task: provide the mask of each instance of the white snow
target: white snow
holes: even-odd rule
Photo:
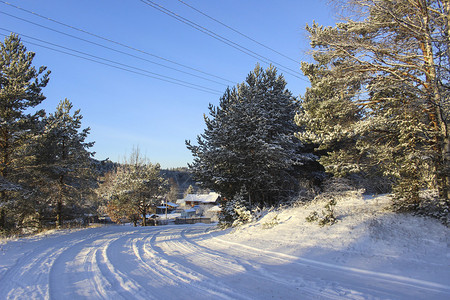
[[[260,221],[239,228],[222,231],[211,225],[175,225],[151,227],[111,226],[79,230],[55,231],[31,237],[4,241],[0,246],[0,299],[450,299],[450,276],[449,229],[432,219],[395,214],[383,209],[389,200],[385,197],[339,199],[336,209],[338,224],[323,228],[304,220],[314,210],[321,210],[325,203],[313,203],[308,206],[269,211]]]
[[[188,202],[198,202],[204,204],[215,203],[220,196],[219,194],[214,192],[211,192],[207,194],[189,194],[181,201]]]

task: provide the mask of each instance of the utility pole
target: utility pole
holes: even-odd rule
[[[165,199],[165,209],[166,223],[168,223],[167,218],[168,218],[167,213],[167,197],[163,198]]]

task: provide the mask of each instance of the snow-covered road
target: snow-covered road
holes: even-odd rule
[[[224,239],[221,231],[210,231],[211,225],[199,225],[148,227],[110,226],[69,232],[65,231],[12,241],[0,246],[0,299],[450,299],[450,286],[432,282],[321,261],[281,253],[277,253]]]

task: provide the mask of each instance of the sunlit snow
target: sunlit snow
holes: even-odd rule
[[[324,203],[314,203],[308,206],[268,211],[260,221],[236,229],[221,231],[210,225],[174,225],[151,227],[133,227],[129,225],[118,225],[79,230],[50,232],[33,237],[8,240],[0,243],[0,299],[450,299],[450,278],[449,229],[434,220],[391,213],[383,209],[388,203],[387,197],[343,199],[336,206],[338,224],[323,228],[304,220],[311,211],[322,208]]]

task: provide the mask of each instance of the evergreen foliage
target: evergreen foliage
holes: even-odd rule
[[[327,154],[319,159],[329,172],[339,176],[360,172],[367,174],[381,172],[385,176],[395,179],[394,194],[395,206],[400,210],[415,210],[420,202],[420,190],[427,188],[436,188],[441,198],[448,204],[450,150],[449,127],[450,64],[449,55],[449,2],[437,0],[428,1],[349,0],[343,3],[361,14],[356,18],[349,18],[333,27],[323,27],[316,24],[307,26],[316,63],[311,64],[303,63],[302,70],[310,78],[311,86],[303,97],[303,108],[296,118],[297,124],[305,130],[297,135],[304,142],[314,143]]]
[[[36,163],[40,172],[40,191],[46,194],[50,207],[55,207],[56,218],[58,227],[63,225],[63,210],[64,206],[70,205],[70,210],[72,214],[78,209],[84,205],[88,196],[93,193],[94,184],[91,179],[98,177],[95,173],[91,158],[94,154],[88,150],[94,143],[85,141],[89,134],[90,128],[81,129],[81,124],[82,116],[79,109],[72,113],[73,105],[69,100],[66,99],[61,101],[57,107],[55,112],[48,115],[43,121],[44,126],[43,131],[39,138],[40,143],[37,152]]]
[[[89,133],[89,128],[81,130],[81,116],[79,110],[71,114],[72,104],[67,100],[62,101],[55,112],[47,116],[44,110],[32,110],[46,98],[41,91],[48,84],[50,72],[44,66],[37,69],[32,65],[35,54],[27,51],[17,35],[12,34],[5,39],[4,43],[0,43],[0,232],[29,232],[37,230],[44,225],[56,222],[60,227],[63,223],[63,216],[72,222],[76,218],[80,221],[89,213],[95,211],[98,202],[91,191],[96,185],[96,175],[92,167],[92,153],[87,150],[94,144],[85,141]]]
[[[35,107],[42,102],[45,98],[41,91],[48,82],[49,71],[46,72],[46,67],[42,66],[37,70],[32,64],[35,54],[27,51],[17,35],[13,34],[5,38],[4,43],[0,43],[0,178],[6,185],[2,184],[0,192],[0,229],[6,229],[14,227],[24,216],[21,210],[27,200],[30,191],[21,185],[21,180],[30,167],[30,144],[37,135],[37,127],[38,119],[45,113],[41,110],[30,114],[30,109]]]
[[[226,198],[231,199],[243,189],[247,191],[246,195],[252,204],[273,203],[283,197],[291,194],[296,188],[297,182],[295,166],[300,166],[305,162],[313,160],[314,156],[307,153],[301,153],[302,144],[294,138],[294,134],[298,129],[294,122],[297,104],[296,100],[286,88],[286,83],[283,77],[276,74],[276,70],[273,66],[265,70],[258,65],[247,77],[245,82],[227,90],[221,98],[218,106],[209,105],[209,116],[205,116],[206,129],[197,139],[197,145],[193,145],[190,141],[186,141],[187,147],[192,153],[195,161],[190,165],[194,176],[203,186],[218,192]]]
[[[232,199],[228,201],[225,201],[221,211],[219,215],[219,226],[224,229],[231,227],[238,227],[247,223],[251,222],[253,219],[253,215],[251,211],[248,207],[248,204],[241,193],[238,194]]]
[[[317,222],[319,226],[332,225],[336,223],[337,221],[334,211],[334,208],[336,204],[336,200],[332,198],[332,199],[328,201],[324,207],[325,211],[323,209],[320,215],[317,211],[313,211],[306,219],[308,222]]]

